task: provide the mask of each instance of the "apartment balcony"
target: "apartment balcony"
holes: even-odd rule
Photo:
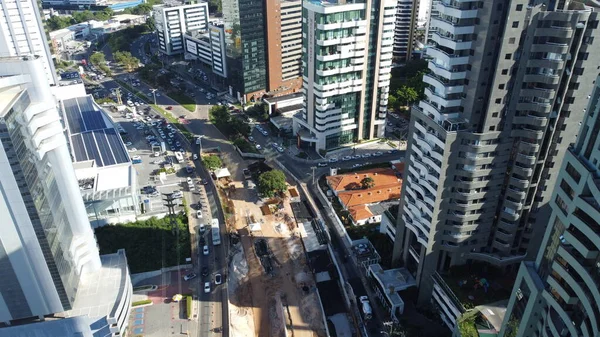
[[[352,80],[347,80],[338,82],[334,82],[325,84],[314,84],[314,88],[324,93],[327,93],[335,91],[344,91],[346,88],[351,90],[347,92],[349,92],[361,89],[363,83],[362,79],[356,79]],[[324,97],[326,96],[321,96]]]
[[[493,240],[492,243],[492,247],[497,249],[501,251],[508,252],[510,249],[511,248],[510,243],[506,243],[500,242],[496,240]]]
[[[560,54],[564,54],[568,52],[569,45],[567,44],[562,44],[554,43],[546,42],[548,43],[540,44],[532,44],[531,48],[531,52],[548,52]]]
[[[547,103],[525,102],[518,102],[516,108],[517,110],[526,111],[534,111],[540,113],[550,113],[551,109],[551,104]]]
[[[317,38],[317,45],[322,46],[326,46],[341,45],[345,44],[354,43],[364,42],[366,38],[365,37],[364,35],[356,35],[358,36],[337,37],[333,37]]]
[[[354,72],[358,71],[362,71],[362,67],[356,66],[348,66],[346,67],[335,67],[328,69],[318,70],[316,71],[318,76],[329,76],[339,74]]]
[[[341,57],[341,53],[333,53],[329,54],[317,55],[317,60],[320,61],[324,62],[331,61],[339,60]]]
[[[536,164],[537,158],[536,156],[520,154],[517,154],[516,159],[515,157],[516,162],[522,163],[526,165],[527,166],[532,166]]]
[[[464,65],[469,64],[470,56],[460,56],[453,54],[449,54],[438,48],[434,47],[430,47],[426,49],[427,55],[439,60],[438,64],[440,63],[445,65],[450,69],[455,66]],[[434,69],[430,68],[433,62],[429,62],[430,69],[433,71]],[[437,65],[435,66],[438,68],[445,69],[438,65]],[[450,80],[451,78],[444,76]],[[464,73],[465,77],[466,77],[466,72]],[[459,78],[464,78],[463,76]]]
[[[527,141],[523,139],[522,139],[519,144],[519,151],[526,152],[536,152],[539,150],[540,146],[540,145],[532,141]]]
[[[563,233],[563,239],[567,242],[582,255],[585,259],[595,259],[598,255],[598,249],[592,242],[589,238],[584,236],[581,231],[575,230],[568,230]]]
[[[525,76],[524,74],[523,82],[530,82],[534,83],[535,82],[549,84],[554,85],[559,83],[560,79],[561,78],[557,75],[539,74],[526,74]]]
[[[517,224],[512,224],[505,221],[499,220],[497,223],[497,227],[502,229],[506,231],[512,232],[512,231],[516,230],[517,226]]]
[[[511,176],[509,180],[509,183],[519,188],[524,190],[528,188],[530,183],[529,180],[520,179],[513,176]]]
[[[455,80],[464,79],[468,76],[466,70],[453,70],[451,65],[449,69],[430,61],[428,63],[428,67],[433,73],[437,75],[445,78],[449,80]],[[432,49],[427,49],[428,53]],[[454,58],[457,59],[459,58]]]
[[[536,97],[546,99],[553,99],[556,91],[553,89],[531,88],[527,88],[525,89],[521,89],[520,91],[520,95],[523,96]]]
[[[508,233],[503,233],[502,231],[498,231],[498,230],[494,232],[495,238],[497,238],[505,242],[512,242],[514,238],[514,234]]]
[[[467,50],[471,49],[472,45],[472,41],[455,40],[454,37],[441,35],[439,32],[434,31],[431,38],[434,42],[441,46],[455,50]]]
[[[551,27],[549,28],[539,28],[535,29],[534,34],[534,36],[545,36],[550,37],[567,38],[567,39],[572,37],[573,35],[573,29],[570,27]]]
[[[576,294],[572,293],[569,286],[564,287],[565,281],[561,280],[560,282],[555,279],[553,275],[549,275],[547,281],[548,285],[562,298],[565,303],[571,305],[576,304],[578,299]]]
[[[505,199],[502,206],[507,207],[518,212],[519,211],[523,208],[523,204],[519,202],[515,202],[507,199]]]
[[[429,88],[425,88],[425,94],[429,100],[436,103],[441,106],[450,107],[456,107],[461,105],[462,101],[462,99],[448,99],[436,93],[432,90]]]
[[[444,96],[457,93],[464,93],[464,85],[455,85],[447,84],[443,82],[439,79],[435,77],[430,74],[425,74],[423,77],[423,81],[428,84],[434,86],[436,90],[434,90]]]
[[[514,137],[528,138],[531,139],[538,140],[543,138],[544,132],[540,130],[531,129],[523,127],[519,129],[513,129],[511,132],[511,136]]]
[[[564,61],[561,59],[528,59],[527,62],[527,67],[532,67],[547,68],[552,69],[558,72],[558,71],[564,67]]]
[[[470,34],[474,34],[475,30],[475,25],[467,25],[455,24],[444,20],[439,17],[431,17],[431,26],[433,29],[438,28],[450,33],[456,36],[457,35]]]
[[[548,122],[548,118],[544,117],[540,117],[532,115],[528,115],[526,116],[520,116],[514,117],[513,122],[515,124],[521,124],[530,125],[536,127],[544,127],[546,126]]]
[[[533,172],[533,169],[531,168],[524,167],[517,165],[513,165],[512,168],[512,172],[521,176],[528,177],[528,178],[532,176]]]
[[[470,9],[461,9],[460,7],[449,5],[451,4],[446,4],[441,1],[436,5],[436,8],[440,14],[444,14],[455,18],[464,19],[469,19],[476,18],[478,10],[476,8]]]
[[[317,29],[320,30],[332,30],[348,28],[365,27],[366,27],[367,23],[366,20],[349,20],[347,21],[343,21],[332,23],[321,24],[317,24]]]

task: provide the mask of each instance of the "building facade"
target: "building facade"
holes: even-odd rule
[[[597,82],[576,143],[567,150],[557,178],[550,203],[551,213],[548,226],[540,249],[534,262],[527,262],[522,264],[511,296],[500,336],[597,336],[600,332],[600,269],[599,264],[600,234],[600,89]]]
[[[268,67],[267,71],[268,81],[268,94],[274,96],[280,96],[296,92],[300,90],[302,86],[302,78],[301,74],[302,62],[302,0],[277,1],[267,2],[265,9],[265,14],[269,19],[266,23],[267,61]]]
[[[551,2],[530,6],[527,1],[474,1],[451,3],[442,1],[437,4],[438,15],[431,18],[432,45],[426,51],[431,60],[428,65],[430,72],[422,78],[426,84],[425,98],[412,108],[407,156],[407,165],[400,206],[394,257],[415,274],[419,289],[419,304],[424,305],[431,301],[436,275],[446,273],[452,267],[475,261],[481,261],[497,267],[507,268],[535,255],[548,222],[551,191],[563,158],[570,143],[574,142],[594,83],[600,55],[592,52],[594,39],[598,38],[598,15],[594,8],[567,1]],[[455,317],[448,317],[449,325],[455,325]]]
[[[16,58],[0,59],[0,85],[2,89],[2,107],[0,119],[0,187],[1,193],[0,206],[4,215],[0,232],[0,250],[3,265],[0,286],[0,322],[7,323],[18,319],[43,316],[72,309],[80,283],[81,274],[98,270],[101,266],[94,236],[90,226],[71,162],[67,145],[56,104],[46,80],[43,61],[38,57],[32,57],[26,60]]]
[[[227,78],[227,70],[225,42],[225,30],[222,22],[214,20],[210,22],[206,31],[200,30],[184,34],[184,41],[186,57],[191,57],[211,67],[213,73],[223,78]]]
[[[267,67],[265,21],[265,2],[258,2],[251,0],[222,0],[223,21],[225,29],[226,52],[228,68],[228,78],[229,94],[244,104],[250,102],[256,102],[266,94],[267,84]]]
[[[318,150],[329,150],[361,141],[383,137],[384,133],[392,58],[396,3],[390,0],[357,3],[304,1],[303,6],[303,89],[306,105],[302,112],[294,117],[294,133],[298,138],[298,144],[302,147]]]
[[[419,2],[416,0],[398,0],[396,8],[396,20],[395,25],[393,57],[400,62],[404,62],[410,60],[413,49],[413,34],[415,33],[417,17],[419,6]]]
[[[172,55],[184,53],[184,34],[187,32],[200,31],[206,31],[208,27],[209,12],[208,11],[208,3],[204,2],[176,6],[158,5],[153,6],[153,15],[155,22],[159,51],[166,55]]]
[[[40,59],[43,64],[43,70],[47,80],[51,85],[56,85],[57,80],[51,54],[47,47],[48,43],[44,30],[40,15],[37,9],[38,3],[32,0],[5,0],[0,3],[0,57],[19,56],[28,56],[37,55],[42,57]]]

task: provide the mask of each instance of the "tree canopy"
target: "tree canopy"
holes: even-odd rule
[[[361,186],[364,190],[365,189],[371,188],[375,186],[375,182],[373,178],[371,177],[366,177],[361,180]]]
[[[258,179],[258,189],[264,196],[268,197],[272,197],[277,193],[284,192],[287,188],[286,180],[285,175],[282,171],[278,170],[270,170],[272,171],[265,172],[260,175]]]
[[[100,52],[95,52],[90,56],[89,60],[92,64],[97,66],[103,64],[105,64],[106,61],[104,53]]]
[[[92,12],[88,10],[82,11],[77,11],[72,14],[72,16],[63,16],[55,15],[45,21],[46,25],[50,31],[61,29],[78,23],[85,22],[90,20],[105,21],[111,18],[114,14],[113,10],[109,8],[105,8],[103,11]]]
[[[216,106],[212,106],[209,111],[209,113],[210,119],[212,123],[218,125],[218,126],[223,125],[223,126],[229,123],[231,118],[230,114],[225,106],[217,105]]]
[[[139,59],[133,56],[130,52],[126,51],[124,52],[118,51],[113,54],[114,59],[120,64],[128,71],[132,71],[138,68],[139,64]]]
[[[214,171],[222,167],[223,165],[222,161],[221,161],[220,157],[219,157],[215,155],[209,155],[211,156],[206,156],[202,158],[202,161],[208,171]]]

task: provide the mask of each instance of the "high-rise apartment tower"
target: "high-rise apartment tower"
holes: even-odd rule
[[[32,0],[5,0],[0,2],[0,57],[21,56],[29,56],[38,55],[42,57],[40,59],[43,64],[43,72],[50,85],[56,85],[57,80],[51,54],[47,46],[48,44],[42,22],[37,9],[38,3]]]
[[[508,307],[500,336],[598,336],[600,331],[600,149],[600,83],[598,82],[587,109],[587,115],[582,125],[576,144],[567,150],[557,178],[550,204],[552,212],[542,245],[534,262],[526,262],[521,265]]]
[[[184,35],[186,32],[201,31],[206,31],[208,27],[209,12],[207,2],[201,2],[196,4],[188,4],[175,6],[163,5],[157,5],[153,6],[153,16],[155,19],[159,51],[167,55],[172,55],[184,53]]]
[[[570,144],[574,142],[586,109],[600,63],[600,53],[594,52],[598,37],[598,12],[594,2],[558,1],[539,1],[532,5],[527,1],[443,1],[436,4],[438,14],[431,18],[432,45],[427,49],[429,73],[422,78],[426,84],[425,98],[412,108],[404,180],[395,245],[395,258],[400,260],[415,274],[419,290],[419,304],[425,304],[436,297],[431,295],[437,282],[436,274],[447,272],[450,267],[474,261],[483,261],[495,266],[506,267],[535,256],[549,220],[549,204],[560,164]]]
[[[416,27],[417,17],[419,6],[419,0],[398,0],[396,7],[396,15],[393,56],[399,62],[404,62],[410,60],[413,48],[413,37]]]
[[[302,65],[302,0],[278,0],[276,1],[268,1],[265,8],[267,20],[266,21],[266,34],[268,90],[269,95],[274,95],[278,96],[299,91],[302,86],[302,79],[301,75]]]
[[[300,146],[313,148],[317,150],[329,150],[348,144],[380,137],[384,135],[393,47],[394,30],[396,15],[396,2],[391,0],[345,2],[343,1],[303,1],[303,90],[305,97],[305,106],[301,113],[294,117],[293,129],[298,138]]]

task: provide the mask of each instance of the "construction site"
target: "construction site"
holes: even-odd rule
[[[229,296],[230,333],[232,337],[261,336],[285,337],[283,336],[308,337],[326,336],[323,318],[323,311],[316,288],[314,278],[307,263],[302,241],[300,237],[290,204],[291,199],[296,196],[288,192],[284,195],[267,200],[260,200],[255,189],[247,188],[236,188],[228,192],[228,204],[232,206],[235,214],[228,223],[232,244],[230,255],[228,288]]]

